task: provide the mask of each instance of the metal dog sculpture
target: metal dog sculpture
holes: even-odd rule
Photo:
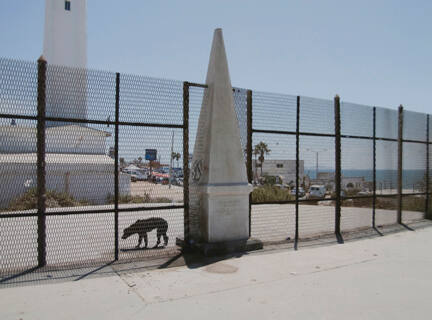
[[[169,237],[167,235],[168,225],[167,221],[161,218],[155,217],[142,220],[137,220],[135,223],[124,229],[122,239],[126,239],[130,236],[136,233],[139,235],[138,244],[135,248],[139,248],[142,242],[143,237],[144,238],[145,246],[146,249],[148,245],[148,240],[147,233],[155,229],[157,230],[157,242],[154,248],[158,247],[161,242],[160,239],[163,235],[164,242],[164,246],[167,246]]]

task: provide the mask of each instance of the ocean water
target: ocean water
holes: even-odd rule
[[[411,188],[415,185],[419,185],[420,183],[424,182],[426,172],[423,170],[403,170],[403,188]],[[382,183],[388,186],[392,185],[393,189],[397,187],[397,181],[398,175],[397,170],[377,170],[376,173],[377,189],[380,183]],[[373,181],[373,170],[342,170],[343,176],[348,177],[364,177],[366,181]],[[316,173],[314,169],[309,169],[305,168],[305,174],[308,174],[310,178],[315,179],[316,177]],[[334,172],[334,170],[323,170],[319,172]]]

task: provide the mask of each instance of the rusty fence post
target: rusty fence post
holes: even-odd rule
[[[372,214],[372,227],[376,229],[376,176],[376,107],[373,107],[373,185]]]
[[[183,186],[184,217],[184,242],[187,247],[189,245],[190,237],[189,211],[189,82],[183,82],[183,175],[184,179]]]
[[[296,111],[296,182],[295,205],[295,236],[294,247],[296,251],[298,249],[299,231],[299,186],[300,188],[299,178],[300,154],[299,156],[300,150],[300,96],[297,96]]]
[[[430,117],[428,113],[427,117],[427,121],[426,148],[426,168],[425,185],[426,183],[425,189],[426,193],[425,214],[426,219],[432,220],[432,211],[430,207],[430,164],[429,166],[430,156],[429,154],[430,150]]]
[[[253,182],[252,156],[252,134],[253,116],[252,112],[253,94],[252,90],[247,90],[247,144],[246,148],[247,160],[246,158],[247,166],[247,172],[249,184]],[[250,192],[249,197],[249,237],[251,237],[252,225],[252,195]]]
[[[397,197],[398,201],[397,218],[397,222],[402,225],[402,204],[403,198],[402,200],[403,186],[403,107],[401,104],[398,109],[398,184]]]
[[[43,56],[41,56],[38,61],[38,76],[37,99],[37,204],[38,218],[37,220],[38,236],[37,240],[38,244],[38,267],[42,267],[46,265],[46,173],[45,150],[46,107],[46,83],[47,63]]]
[[[335,234],[337,239],[339,243],[343,243],[343,239],[341,233],[340,227],[341,221],[341,131],[340,108],[340,98],[337,94],[334,99],[335,133],[335,189],[336,193],[335,200]]]
[[[115,137],[114,156],[115,160],[114,173],[114,212],[115,246],[115,250],[114,259],[117,260],[119,259],[119,114],[120,92],[120,73],[116,73],[116,80],[115,115]]]

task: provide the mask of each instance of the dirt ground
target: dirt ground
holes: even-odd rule
[[[172,185],[171,188],[167,185],[157,184],[145,181],[131,182],[131,196],[145,196],[146,193],[152,198],[167,198],[174,202],[183,202],[183,186],[178,186]]]

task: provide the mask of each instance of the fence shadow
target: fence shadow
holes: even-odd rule
[[[42,268],[34,267],[12,273],[8,275],[4,275],[0,280],[0,290],[3,288],[28,286],[57,283],[104,277],[121,276],[125,274],[137,273],[157,269],[165,269],[184,266],[190,269],[196,269],[208,266],[223,261],[248,255],[250,253],[234,253],[211,257],[206,257],[198,253],[193,253],[176,251],[170,256],[149,260],[112,261],[97,263],[84,267],[59,266],[59,267],[50,266]],[[365,229],[354,231],[342,232],[344,243],[349,242],[380,237],[410,230],[419,230],[432,227],[432,221],[426,220],[422,220],[403,225],[397,224]],[[329,246],[339,244],[333,233],[326,236],[306,239],[299,239],[297,245],[299,250],[308,248]],[[278,244],[268,244],[264,243],[264,250],[253,252],[258,254],[267,252],[268,253],[274,250],[295,250],[294,241],[285,242]]]

